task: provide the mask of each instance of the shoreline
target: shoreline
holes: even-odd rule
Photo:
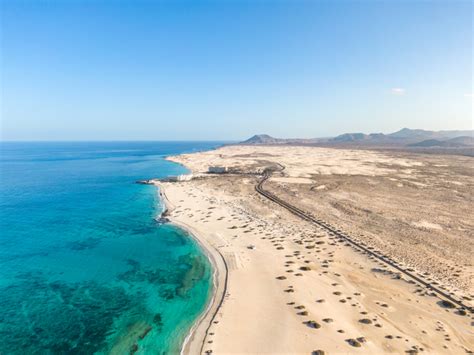
[[[221,261],[217,254],[225,254],[228,282],[221,282],[223,267],[215,266],[214,288],[207,307],[192,325],[182,344],[181,354],[205,352],[224,353],[311,353],[319,350],[332,353],[357,353],[372,354],[422,351],[435,352],[462,352],[471,347],[467,325],[466,311],[448,311],[424,286],[399,275],[397,269],[355,249],[326,229],[313,224],[262,198],[254,189],[259,180],[254,176],[221,175],[181,182],[160,182],[163,201],[168,201],[168,221],[186,230],[203,248],[212,262]],[[330,207],[321,208],[301,196],[307,193],[316,198],[334,199],[344,206],[349,205],[346,195],[332,197],[333,183],[350,181],[355,191],[361,191],[368,196],[378,196],[370,183],[377,182],[381,192],[401,193],[403,198],[412,201],[396,184],[401,173],[408,177],[407,166],[414,171],[431,172],[432,161],[421,161],[405,156],[387,156],[376,153],[344,152],[317,148],[309,149],[311,160],[299,149],[225,147],[220,150],[167,158],[183,165],[199,176],[210,166],[238,166],[246,172],[280,162],[287,167],[286,176],[269,182],[268,189],[289,203],[320,214],[330,220],[336,220]],[[309,190],[308,179],[315,186],[324,186],[324,192]],[[361,221],[355,217],[350,217],[351,231]],[[413,217],[403,217],[415,221],[430,217],[417,214]],[[388,222],[371,218],[385,228]],[[312,171],[320,172],[317,177],[306,177]],[[418,188],[408,187],[409,191],[421,193]],[[362,178],[351,177],[356,171]],[[372,249],[377,240],[368,242]],[[425,250],[418,246],[416,255]],[[389,229],[382,229],[387,235],[391,236]],[[345,231],[344,224],[335,227]],[[346,160],[348,153],[354,159]],[[379,162],[389,165],[380,167]]]
[[[166,190],[162,183],[158,182],[154,182],[154,186],[157,188],[161,202],[165,206],[161,216],[167,218],[170,223],[186,231],[198,244],[209,261],[213,270],[211,295],[210,296],[205,309],[193,323],[182,343],[181,347],[180,354],[193,354],[202,353],[207,332],[224,299],[227,286],[228,270],[224,256],[205,239],[201,237],[195,228],[185,223],[176,221],[169,215],[169,211],[173,211],[174,207],[166,195]]]

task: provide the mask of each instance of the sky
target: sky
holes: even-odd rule
[[[254,134],[266,133],[278,137],[326,137],[348,132],[392,132],[404,127],[436,130],[473,128],[473,1],[450,1],[383,0],[348,1],[258,0],[248,1],[226,0],[115,1],[95,0],[31,1],[1,0],[0,90],[1,140],[242,140]]]

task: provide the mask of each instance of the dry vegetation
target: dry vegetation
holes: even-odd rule
[[[204,172],[208,166],[217,165],[235,167],[248,172],[258,172],[270,164],[279,163],[285,166],[283,173],[270,180],[267,189],[297,206],[316,215],[329,223],[370,244],[399,261],[433,277],[454,291],[462,291],[464,295],[474,297],[472,254],[474,246],[474,168],[473,158],[462,156],[413,154],[404,152],[383,152],[305,147],[290,147],[240,146],[227,147],[214,151],[199,153],[199,159],[194,155],[179,156],[179,161],[190,167],[193,171]]]
[[[299,183],[287,183],[276,179],[266,186],[273,192],[305,210],[310,211],[332,224],[357,237],[394,258],[424,273],[428,273],[448,286],[460,289],[468,294],[473,294],[472,275],[472,254],[474,243],[474,202],[473,198],[474,184],[472,158],[453,156],[414,156],[402,155],[400,158],[413,160],[422,164],[408,170],[398,165],[382,164],[382,168],[392,170],[388,173],[380,176],[348,175],[311,175],[311,182]]]
[[[202,335],[203,350],[215,353],[338,353],[465,353],[473,350],[471,314],[449,302],[443,302],[432,292],[383,263],[339,241],[325,230],[300,219],[256,193],[254,188],[260,176],[251,174],[209,175],[205,173],[210,165],[226,165],[248,173],[260,172],[268,165],[283,164],[286,168],[280,175],[276,174],[264,185],[280,197],[316,215],[395,259],[407,268],[412,268],[427,280],[456,293],[472,306],[472,267],[471,262],[473,219],[473,169],[471,158],[461,157],[356,151],[301,147],[225,147],[218,150],[170,158],[189,167],[200,178],[186,182],[164,184],[164,189],[173,206],[170,215],[172,221],[190,227],[197,236],[223,255],[228,267],[228,287],[208,333]]]

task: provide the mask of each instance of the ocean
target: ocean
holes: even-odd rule
[[[187,172],[183,166],[164,160],[167,155],[211,149],[220,146],[218,142],[50,142],[32,143],[2,142],[1,147],[0,170],[0,354],[151,354],[177,353],[190,327],[207,305],[212,289],[212,271],[210,263],[196,242],[184,231],[169,224],[160,224],[155,219],[162,209],[155,186],[135,184],[135,180],[170,176]]]

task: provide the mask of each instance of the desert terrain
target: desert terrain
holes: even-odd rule
[[[168,216],[172,222],[190,230],[208,252],[216,269],[214,298],[208,311],[199,322],[184,349],[187,353],[299,353],[303,354],[344,353],[470,353],[473,349],[472,315],[469,308],[473,305],[472,260],[474,220],[473,215],[473,163],[470,157],[309,147],[245,146],[229,146],[210,151],[168,158],[184,165],[193,172],[192,181],[158,183],[169,207]],[[285,169],[272,174],[265,184],[265,189],[375,250],[462,303],[466,308],[446,301],[436,293],[385,263],[340,240],[326,229],[302,219],[257,193],[255,188],[265,168],[278,165]],[[229,174],[207,174],[211,166],[228,167]]]

